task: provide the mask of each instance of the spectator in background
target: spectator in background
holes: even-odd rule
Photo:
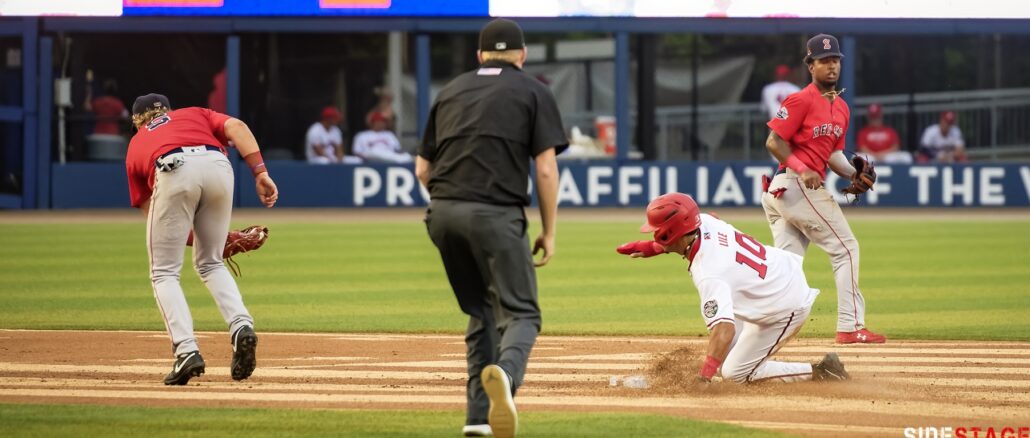
[[[775,73],[776,81],[766,85],[762,90],[762,104],[770,120],[776,117],[776,113],[780,109],[782,101],[788,96],[801,90],[797,85],[788,80],[791,74],[791,69],[788,65],[780,64],[775,69]]]
[[[386,115],[374,111],[369,117],[370,129],[361,132],[356,135],[353,142],[353,153],[364,160],[371,162],[406,163],[414,161],[411,155],[402,151],[399,140],[393,132],[387,129],[388,120]]]
[[[365,122],[367,126],[373,126],[372,118],[375,113],[385,118],[386,122],[386,129],[393,131],[395,127],[396,117],[393,107],[393,103],[394,97],[391,91],[385,87],[376,87],[375,94],[380,98],[377,103],[366,115]]]
[[[857,136],[857,150],[865,154],[874,162],[893,164],[911,164],[912,158],[909,153],[900,150],[900,142],[898,134],[892,127],[883,124],[882,106],[874,103],[868,106],[866,118],[866,124],[859,132]]]
[[[961,131],[955,124],[957,115],[952,111],[946,111],[940,114],[939,123],[929,126],[922,135],[919,153],[919,162],[925,162],[944,163],[965,162],[967,158]]]
[[[227,84],[226,69],[222,68],[212,79],[212,84],[213,88],[208,97],[208,108],[212,110],[223,114],[227,113]]]
[[[334,107],[328,106],[322,110],[320,120],[311,125],[307,131],[305,151],[308,163],[315,164],[354,163],[361,162],[353,157],[344,157],[342,130],[337,125],[342,121],[342,113]]]
[[[98,134],[118,136],[122,135],[122,126],[127,122],[129,114],[123,102],[117,97],[117,82],[113,79],[104,80],[99,97],[93,97],[93,70],[87,70],[86,77],[87,82],[86,95],[84,106],[86,110],[93,113],[95,118],[95,123],[93,134]]]

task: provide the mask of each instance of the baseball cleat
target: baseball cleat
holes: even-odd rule
[[[882,335],[874,333],[864,328],[851,332],[837,332],[836,339],[836,344],[851,344],[858,343],[881,344],[886,342],[886,337]]]
[[[256,354],[257,336],[251,326],[242,326],[232,335],[233,354],[230,367],[232,380],[244,380],[251,376],[256,366]]]
[[[476,425],[465,425],[462,430],[463,436],[468,437],[488,437],[493,436],[492,430],[489,424],[478,424]]]
[[[192,352],[184,353],[177,356],[177,359],[173,366],[173,370],[164,378],[164,385],[186,385],[191,378],[204,374],[205,370],[205,363],[198,350]]]
[[[495,437],[502,438],[510,438],[516,435],[518,423],[518,416],[512,394],[512,384],[509,376],[503,369],[496,365],[487,365],[481,373],[481,383],[490,401],[490,407],[488,415],[489,425]]]
[[[813,380],[849,380],[850,376],[845,369],[843,364],[836,353],[828,353],[819,363],[813,364]]]

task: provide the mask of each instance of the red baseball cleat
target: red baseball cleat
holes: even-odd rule
[[[872,332],[864,328],[853,332],[837,332],[836,339],[836,344],[849,344],[860,343],[881,344],[886,342],[886,337]]]

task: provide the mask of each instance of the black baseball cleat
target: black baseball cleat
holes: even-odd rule
[[[172,371],[164,378],[164,385],[186,385],[192,377],[196,377],[205,373],[205,363],[199,351],[194,351],[178,355]]]
[[[843,364],[836,353],[828,353],[819,363],[813,364],[813,380],[834,380],[841,381],[851,379]]]
[[[232,380],[244,380],[251,376],[256,367],[256,354],[257,336],[251,326],[242,326],[232,335],[233,354],[230,367]]]

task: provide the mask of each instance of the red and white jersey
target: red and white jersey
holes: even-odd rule
[[[819,291],[809,288],[802,267],[803,257],[774,247],[765,246],[750,236],[739,231],[729,224],[708,214],[701,214],[700,234],[689,251],[690,271],[701,299],[701,312],[709,331],[719,322],[732,322],[737,319],[758,324],[778,320],[797,310],[811,305]]]
[[[811,169],[819,173],[825,179],[825,171],[830,155],[835,151],[844,149],[846,132],[849,126],[850,110],[843,98],[837,96],[832,102],[823,97],[813,82],[800,91],[787,97],[775,116],[766,124],[769,128],[789,143],[792,153]],[[785,164],[781,164],[780,169],[786,168]]]

